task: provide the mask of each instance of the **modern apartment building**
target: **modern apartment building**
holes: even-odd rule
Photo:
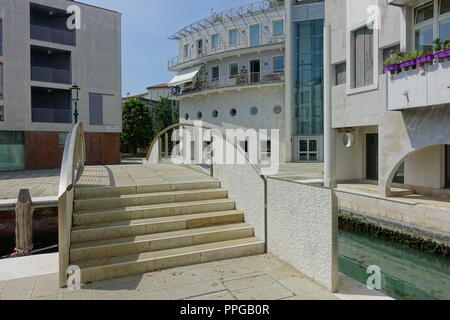
[[[79,88],[77,105],[79,114],[79,120],[84,122],[86,134],[87,148],[96,152],[89,152],[88,164],[112,164],[120,162],[119,145],[119,138],[121,130],[121,15],[116,12],[69,0],[0,0],[0,38],[1,42],[0,71],[0,171],[31,169],[56,168],[60,165],[65,139],[74,122],[74,107],[77,94],[71,88],[76,84]],[[76,5],[79,9],[80,29],[69,28],[67,22],[71,15],[67,12],[68,6]]]
[[[178,73],[170,82],[172,99],[180,100],[180,121],[185,124],[199,119],[207,124],[226,128],[279,129],[281,142],[280,149],[280,158],[281,162],[300,161],[323,161],[323,155],[323,78],[323,57],[322,52],[324,7],[322,1],[289,1],[271,0],[253,3],[219,13],[198,21],[172,35],[170,39],[178,40],[179,56],[170,60],[168,64],[169,70]],[[263,142],[258,148],[261,155],[270,154],[271,144]],[[243,148],[248,148],[248,144],[242,141]]]
[[[335,181],[368,180],[378,183],[381,195],[390,196],[392,183],[401,183],[422,194],[443,196],[448,199],[450,183],[450,60],[425,52],[427,56],[421,60],[408,61],[392,71],[384,70],[382,62],[397,50],[407,53],[416,50],[432,50],[435,38],[450,39],[450,0],[326,0],[326,23],[330,28],[324,44],[330,48],[326,55],[330,58],[325,64],[325,74],[329,80],[325,89],[330,98],[325,107],[330,113],[333,139],[329,149],[330,161],[326,179],[331,183]]]

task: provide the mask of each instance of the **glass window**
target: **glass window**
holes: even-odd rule
[[[234,107],[232,110],[231,108],[230,114],[233,118],[234,117],[237,115],[237,111]]]
[[[250,46],[258,46],[260,43],[260,25],[254,25],[250,27]]]
[[[254,116],[258,114],[258,108],[256,107],[252,107],[250,111],[250,114]]]
[[[0,120],[2,123],[5,119],[4,114],[4,106],[0,106]]]
[[[433,19],[434,15],[434,4],[432,3],[429,4],[424,6],[416,9],[416,24],[419,24],[428,20]]]
[[[90,122],[88,122],[92,125],[103,125],[103,96],[102,94],[94,93],[89,93],[89,116]]]
[[[232,30],[230,30],[229,33],[229,45],[236,45],[238,42],[238,30],[236,29]]]
[[[440,5],[440,14],[444,14],[450,12],[450,0],[441,0]]]
[[[229,72],[230,79],[231,78],[235,78],[238,74],[239,68],[238,63],[232,63],[228,66],[230,67]]]
[[[203,115],[202,112],[198,112],[197,115],[197,119],[202,119]]]
[[[449,39],[450,41],[450,20],[446,20],[448,21],[444,21],[440,22],[440,38],[443,40]]]
[[[284,71],[285,65],[285,61],[284,57],[274,57],[273,60],[273,70],[274,72],[279,71]]]
[[[0,56],[3,56],[3,27],[2,20],[0,20]]]
[[[0,63],[0,99],[3,99],[4,97],[4,90],[3,86],[4,88],[3,81],[3,65],[4,64]]]
[[[213,49],[218,49],[220,44],[219,39],[219,35],[218,34],[212,35],[211,41],[213,43],[211,44]]]
[[[335,65],[335,85],[339,85],[347,83],[346,82],[346,62],[345,62]]]
[[[219,78],[220,72],[219,66],[214,66],[216,67],[212,67],[212,79],[216,80],[217,79]]]
[[[214,110],[212,114],[213,118],[217,118],[219,115],[219,114],[218,110]]]
[[[273,35],[276,36],[280,36],[284,34],[284,20],[273,21]]]
[[[354,48],[353,69],[354,70],[352,86],[354,88],[358,88],[368,86],[373,84],[374,80],[374,57],[373,34],[373,30],[366,27],[364,27],[357,30],[353,33]]]
[[[186,44],[184,46],[184,58],[187,58],[189,53],[189,46],[190,45]]]
[[[430,26],[419,29],[417,29],[415,33],[415,45],[417,50],[432,50],[433,46],[433,26]]]

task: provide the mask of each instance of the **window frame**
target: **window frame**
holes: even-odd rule
[[[239,43],[239,30],[237,29],[230,29],[228,32],[228,45],[231,46],[237,46]],[[234,43],[231,42],[231,34],[232,32],[236,32],[236,42]]]
[[[238,61],[234,61],[236,62],[230,62],[228,65],[228,74],[230,79],[233,79],[239,76],[240,65]],[[233,76],[231,73],[231,66],[233,65],[237,65],[237,71],[236,75]]]
[[[216,33],[211,35],[211,49],[215,50],[220,49],[220,37],[219,33]],[[215,41],[214,41],[217,36],[217,48],[215,45]]]
[[[279,55],[275,56],[272,56],[272,71],[273,73],[277,73],[284,72],[286,68],[286,64],[285,57],[284,55]],[[284,65],[283,69],[275,69],[275,59],[279,59],[277,58],[283,58],[283,65]]]
[[[413,48],[417,48],[416,39],[416,31],[422,29],[429,27],[432,27],[433,33],[433,41],[437,38],[441,38],[440,30],[440,26],[442,22],[450,22],[450,11],[443,14],[440,13],[441,11],[442,0],[433,0],[429,2],[419,6],[413,7],[413,21],[412,36]],[[433,6],[433,18],[417,24],[416,22],[418,9],[419,9],[432,4]],[[445,40],[444,38],[440,40]]]
[[[220,65],[215,65],[211,66],[211,81],[216,81],[220,79]],[[216,67],[218,71],[217,74],[218,72],[218,77],[216,78],[213,77],[214,71],[213,71]]]
[[[285,23],[284,19],[274,19],[276,20],[272,20],[272,36],[275,37],[281,37],[285,35]],[[275,24],[281,22],[283,24],[282,27],[281,34],[276,34],[275,31]]]
[[[261,45],[262,36],[261,33],[261,24],[257,23],[249,26],[249,47],[255,47]],[[257,45],[253,45],[252,42],[252,28],[258,26],[258,43]]]
[[[319,138],[307,137],[300,137],[298,140],[298,158],[300,162],[316,162],[320,161],[320,142]],[[316,143],[316,151],[310,150],[310,143],[313,141],[317,142]],[[304,140],[307,144],[307,150],[302,152],[301,148],[301,144]],[[306,155],[307,159],[306,160],[302,160],[301,158],[302,154]],[[311,155],[314,155],[315,153],[316,159],[314,160],[311,159]]]
[[[5,113],[5,109],[4,105],[0,105],[0,122],[5,122],[5,117],[6,119]]]
[[[347,64],[346,68],[347,72],[346,84],[347,90],[347,95],[352,95],[375,90],[379,89],[379,76],[378,72],[380,65],[379,57],[380,53],[379,46],[379,30],[373,27],[373,84],[366,86],[355,88],[353,85],[356,76],[355,71],[353,68],[355,56],[354,52],[355,50],[355,32],[364,27],[368,27],[368,22],[365,20],[359,23],[355,24],[348,29],[346,37],[347,43],[351,45],[346,45],[347,49],[346,58]],[[371,22],[374,24],[375,20]]]
[[[189,44],[187,43],[188,44],[184,44],[183,47],[183,58],[185,59],[189,58]]]

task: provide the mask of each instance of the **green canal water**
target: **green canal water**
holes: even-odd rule
[[[370,274],[366,273],[368,267],[372,265],[380,266],[382,275],[381,280],[381,292],[397,300],[450,300],[450,260],[444,257],[436,256],[398,244],[357,233],[340,231],[339,242],[339,270],[343,273],[365,285]]]

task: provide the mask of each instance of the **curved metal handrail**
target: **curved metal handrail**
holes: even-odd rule
[[[176,128],[185,127],[196,128],[200,128],[204,130],[216,130],[220,132],[226,142],[226,135],[224,129],[220,127],[212,127],[200,126],[192,124],[185,124],[179,123],[170,126],[160,132],[155,137],[151,143],[147,155],[146,160],[149,160],[155,146],[158,142],[161,137],[169,131]],[[262,179],[265,183],[266,178],[255,164],[250,161],[246,153],[240,148],[235,145],[235,144],[228,141],[228,143],[231,143],[237,151],[243,155],[245,159]],[[213,162],[211,162],[211,166],[213,166]]]
[[[85,139],[83,125],[81,122],[76,124],[72,130],[68,135],[66,139],[61,167],[59,190],[59,198],[64,192],[69,191],[73,188],[86,160]]]
[[[69,266],[72,220],[74,205],[74,187],[84,167],[86,160],[85,136],[82,122],[76,124],[68,135],[66,139],[61,167],[60,180],[58,198],[58,212],[59,264],[59,283],[60,287],[65,287],[67,279],[67,270]]]

